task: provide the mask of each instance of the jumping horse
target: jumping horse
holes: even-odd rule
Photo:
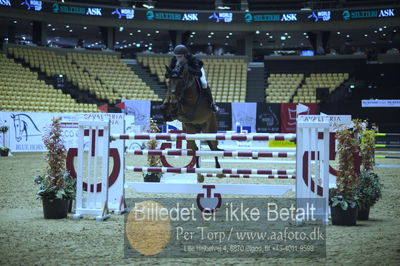
[[[200,92],[202,91],[200,82],[195,76],[190,73],[187,63],[184,58],[183,60],[178,61],[174,69],[170,69],[167,65],[167,77],[169,78],[167,94],[161,107],[163,111],[165,120],[170,121],[177,119],[182,122],[184,132],[189,134],[202,133],[217,133],[217,123],[216,114],[212,111],[209,100]],[[215,151],[222,150],[217,148],[217,141],[206,141],[211,150]],[[194,150],[199,150],[195,142],[196,141],[188,141],[188,148]],[[215,164],[216,168],[220,168],[220,164],[217,157],[215,157]],[[200,174],[197,177],[199,182],[203,182],[205,177]],[[199,167],[199,157],[196,155],[196,167]],[[223,177],[223,175],[219,175],[219,177]]]

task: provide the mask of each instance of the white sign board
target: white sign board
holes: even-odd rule
[[[400,99],[386,99],[384,100],[362,100],[362,106],[363,108],[374,107],[400,107]]]

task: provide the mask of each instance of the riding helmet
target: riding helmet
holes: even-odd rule
[[[189,52],[188,48],[184,45],[178,45],[174,48],[174,52],[173,50],[175,56],[182,55],[187,55]]]

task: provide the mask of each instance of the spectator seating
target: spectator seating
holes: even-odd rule
[[[293,102],[318,102],[316,95],[317,88],[328,88],[330,94],[345,81],[349,78],[349,73],[313,73],[308,77],[306,77],[303,85],[299,87],[297,91],[297,95],[293,97]]]
[[[271,73],[267,80],[266,97],[266,102],[271,103],[285,103],[290,101],[303,80],[304,74],[297,73],[291,74]]]
[[[40,69],[41,72],[45,73],[47,77],[52,78],[56,75],[63,74],[67,80],[80,89],[89,92],[98,99],[107,101],[114,104],[118,99],[135,99],[160,100],[156,94],[120,59],[115,55],[110,54],[77,52],[68,52],[66,55],[55,51],[55,49],[37,49],[21,47],[9,47],[8,52],[16,58],[24,60],[30,67]]]
[[[43,80],[38,79],[38,74],[21,65],[14,62],[14,60],[10,59],[4,54],[0,54],[0,110],[5,111],[16,111],[39,112],[97,112],[98,110],[96,105],[92,104],[78,104],[69,95],[63,94],[61,90],[56,89],[51,85],[46,84]]]
[[[72,53],[73,52],[67,54],[67,58],[73,63],[75,63],[81,68],[88,72],[92,76],[101,81],[106,87],[111,89],[114,94],[117,98],[132,99],[162,100],[145,84],[145,82],[141,79],[120,59],[116,55],[98,54],[90,53],[92,54]]]

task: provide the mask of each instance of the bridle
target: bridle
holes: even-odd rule
[[[183,108],[186,90],[194,85],[196,86],[196,78],[190,74],[187,68],[187,62],[183,61],[178,61],[174,69],[172,70],[167,67],[167,72],[170,79],[183,79],[184,83],[183,88],[180,92],[180,95],[176,95],[176,89],[170,90],[170,93],[174,95],[177,100],[177,104],[178,114],[190,119],[192,118],[199,104],[201,97],[200,93],[197,94],[197,98],[194,107],[190,113],[191,114],[186,114],[183,112]]]

